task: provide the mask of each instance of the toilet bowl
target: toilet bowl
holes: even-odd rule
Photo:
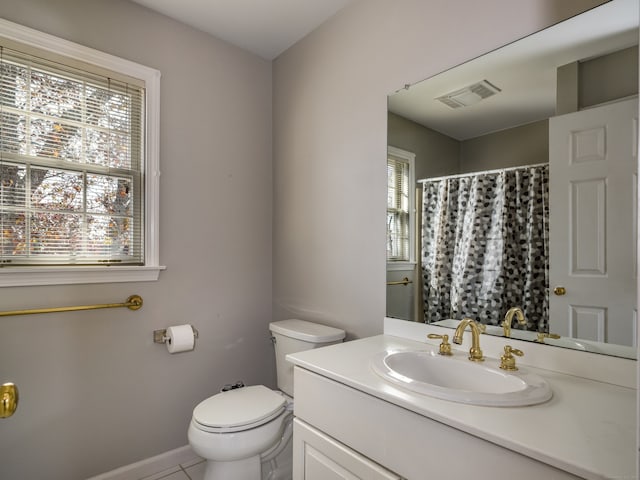
[[[195,407],[188,430],[189,442],[194,452],[207,461],[204,480],[283,480],[291,478],[292,452],[291,440],[293,409],[291,398],[293,393],[293,366],[285,360],[287,354],[329,345],[341,342],[346,334],[343,330],[300,320],[293,319],[270,323],[270,329],[275,349],[277,375],[279,391],[272,390],[262,385],[254,385],[225,391],[203,400]]]
[[[256,385],[223,392],[207,399],[199,404],[194,410],[188,433],[189,442],[195,453],[206,459],[216,459],[207,464],[205,479],[229,478],[248,479],[259,479],[261,474],[261,458],[260,454],[278,442],[285,427],[285,422],[291,414],[286,407],[287,402],[285,397],[261,385]]]

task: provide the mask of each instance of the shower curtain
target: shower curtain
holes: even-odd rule
[[[545,331],[548,323],[548,207],[548,164],[497,171],[447,177],[423,181],[422,251],[421,255],[424,299],[424,319],[427,324],[449,318],[458,319],[469,317],[485,324],[500,325],[507,310],[514,306],[520,306],[525,314],[528,330]]]

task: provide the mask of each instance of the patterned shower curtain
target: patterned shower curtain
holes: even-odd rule
[[[469,317],[485,324],[500,325],[507,310],[514,306],[520,306],[525,314],[528,330],[546,331],[548,320],[548,207],[548,165],[542,165],[429,180],[424,181],[423,191],[422,246],[422,264],[424,303],[424,321],[428,323],[449,318],[458,319]]]

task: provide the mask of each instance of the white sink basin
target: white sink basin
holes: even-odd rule
[[[386,380],[416,393],[456,402],[487,406],[521,406],[532,405],[544,402],[551,398],[552,392],[547,382],[540,377],[523,369],[513,372],[509,372],[480,363],[471,362],[462,354],[452,357],[442,356],[433,351],[399,351],[395,352],[382,352],[372,359],[373,370]]]

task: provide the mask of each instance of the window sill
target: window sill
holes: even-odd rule
[[[77,284],[154,281],[158,280],[160,271],[167,268],[163,266],[110,266],[100,267],[91,266],[87,267],[12,267],[0,268],[0,287]]]
[[[413,271],[416,266],[416,262],[398,261],[400,262],[387,262],[387,271]]]

